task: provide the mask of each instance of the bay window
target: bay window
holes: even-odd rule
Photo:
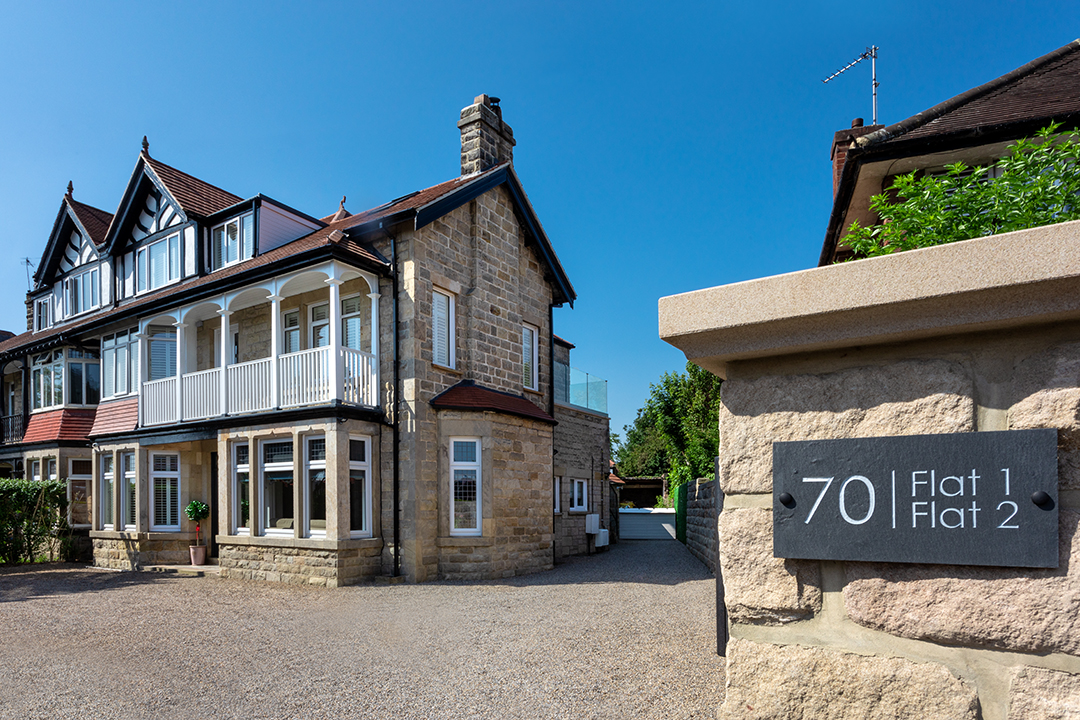
[[[305,475],[305,505],[306,515],[305,520],[306,534],[311,537],[325,537],[326,533],[326,442],[324,436],[305,437],[307,471]]]
[[[62,406],[64,402],[64,350],[56,350],[34,356],[31,362],[31,401],[33,410]]]
[[[121,467],[123,474],[123,511],[124,531],[135,531],[137,527],[135,452],[123,452],[121,456]]]
[[[97,351],[68,349],[67,353],[68,385],[68,404],[77,405],[95,405],[99,403],[101,393],[99,360]]]
[[[293,459],[293,444],[291,440],[284,441],[265,441],[261,443],[261,462],[260,467],[264,534],[268,536],[294,536]]]
[[[309,348],[315,348],[328,346],[330,341],[329,334],[329,305],[325,303],[309,307],[310,317],[309,327],[310,329],[310,343]]]
[[[481,485],[482,480],[480,439],[476,438],[450,438],[450,503],[451,535],[481,535],[482,498]]]
[[[153,453],[150,458],[151,474],[150,479],[152,516],[151,531],[180,531],[180,525],[180,484],[179,455]]]
[[[342,311],[342,346],[354,350],[362,350],[362,312],[361,296],[352,296],[341,300]]]
[[[247,259],[253,256],[254,248],[254,213],[249,213],[240,217],[232,219],[213,228],[211,232],[210,254],[211,270],[216,270]]]
[[[154,290],[180,279],[180,237],[178,233],[137,249],[136,257],[137,292],[142,292]]]
[[[350,526],[351,537],[372,537],[371,519],[371,482],[370,477],[371,463],[369,449],[370,438],[365,437],[350,437],[349,446]]]

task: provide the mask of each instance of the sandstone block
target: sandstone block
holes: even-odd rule
[[[719,520],[720,558],[725,589],[725,602],[733,622],[768,624],[778,624],[803,619],[821,609],[820,566],[814,561],[787,560],[772,557],[772,516],[770,510],[753,508],[723,511]]]
[[[1010,703],[1008,720],[1065,720],[1080,716],[1080,676],[1061,672],[1037,668],[1025,667],[1017,670],[1014,674],[1010,688]]]
[[[1009,429],[1054,428],[1059,429],[1059,487],[1073,489],[1080,488],[1080,342],[1055,347],[1031,357],[1019,364],[1014,375],[1012,404],[1008,410]]]
[[[736,639],[728,644],[727,686],[726,697],[718,715],[719,720],[894,720],[898,718],[945,720],[975,720],[980,717],[976,692],[941,665],[930,663],[921,664],[895,658],[868,657],[817,648],[767,645]]]
[[[879,367],[858,367],[820,375],[770,376],[752,380],[731,379],[725,382],[720,413],[721,487],[726,494],[771,492],[772,442],[783,441],[965,432],[973,429],[972,381],[965,366],[944,360],[912,360]]]
[[[1080,558],[1080,513],[1064,510],[1060,513],[1058,569],[1021,569],[863,563],[846,564],[847,582],[843,594],[848,615],[854,622],[897,635],[947,644],[975,645],[1025,652],[1060,652],[1080,656],[1080,564],[1070,559]]]

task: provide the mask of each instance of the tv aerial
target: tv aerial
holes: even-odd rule
[[[826,83],[840,75],[863,60],[870,59],[872,68],[872,98],[873,104],[872,121],[873,126],[877,124],[877,89],[879,84],[876,78],[876,61],[879,48],[876,46],[870,46],[866,51],[843,67],[822,81]]]

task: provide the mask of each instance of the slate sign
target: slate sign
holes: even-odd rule
[[[788,558],[1058,568],[1057,430],[1051,429],[773,443],[773,502],[774,556]]]

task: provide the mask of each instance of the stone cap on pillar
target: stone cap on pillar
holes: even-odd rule
[[[864,345],[879,344],[1080,319],[1080,220],[811,269],[665,297],[659,300],[659,337],[683,351],[688,359],[724,378],[729,362]]]

